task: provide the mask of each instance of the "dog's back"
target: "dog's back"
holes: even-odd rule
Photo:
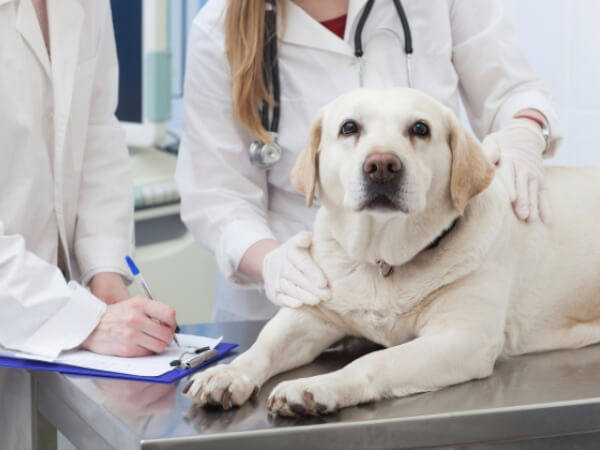
[[[514,260],[505,262],[515,266],[509,313],[507,317],[507,338],[506,353],[513,354],[561,348],[576,348],[600,341],[600,240],[598,234],[600,219],[600,168],[547,167],[546,172],[546,183],[549,191],[553,213],[553,221],[547,226],[540,224],[525,224],[513,219],[511,245],[514,250]]]

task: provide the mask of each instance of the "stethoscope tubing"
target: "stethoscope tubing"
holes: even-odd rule
[[[275,0],[266,0],[263,60],[263,76],[268,90],[272,91],[272,97],[274,102],[272,114],[269,122],[269,102],[263,101],[260,111],[261,122],[264,128],[275,137],[277,135],[280,117],[280,83],[277,50],[277,40]],[[406,57],[408,87],[412,87],[411,66],[411,58],[413,50],[412,34],[408,20],[400,0],[392,0],[403,28],[404,38],[404,50]],[[362,32],[367,19],[374,5],[375,0],[368,0],[362,12],[357,25],[354,38],[355,56],[360,59],[364,53],[362,42]],[[275,163],[266,166],[256,162],[252,157],[253,165],[269,170]],[[266,145],[261,141],[254,141],[253,146],[258,147]],[[275,146],[280,150],[278,145],[274,142]]]
[[[264,42],[263,65],[263,76],[268,89],[272,91],[274,104],[271,119],[269,124],[269,104],[264,101],[261,110],[261,121],[266,130],[273,133],[277,132],[279,124],[280,112],[280,82],[277,52],[277,43],[276,14],[274,0],[268,0],[266,4]]]

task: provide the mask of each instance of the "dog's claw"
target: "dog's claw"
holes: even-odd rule
[[[232,394],[230,390],[226,389],[223,394],[221,402],[223,409],[227,410],[231,408],[232,406],[231,397],[232,399]]]
[[[314,403],[314,397],[312,393],[308,391],[305,390],[303,393],[303,399],[304,403],[308,409],[313,409]]]
[[[258,398],[259,388],[258,386],[255,386],[250,396],[251,399],[256,400]]]
[[[192,380],[190,381],[189,381],[187,385],[183,388],[182,393],[185,394],[186,394],[194,383],[194,381]]]
[[[279,410],[283,408],[287,401],[288,400],[284,397],[278,397],[275,402],[275,403],[274,407]]]
[[[298,415],[291,409],[289,404],[285,403],[278,409],[277,413],[286,417],[295,417]]]

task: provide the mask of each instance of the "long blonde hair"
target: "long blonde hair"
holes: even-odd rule
[[[233,110],[235,118],[240,121],[258,138],[267,142],[272,142],[272,138],[262,124],[257,107],[262,100],[271,104],[275,104],[268,92],[263,75],[263,58],[265,19],[265,6],[266,0],[229,0],[225,20],[225,50],[231,71],[231,77]],[[279,0],[276,6],[280,14],[285,18],[285,0]]]

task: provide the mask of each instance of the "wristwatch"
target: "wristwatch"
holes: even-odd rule
[[[545,143],[544,151],[548,149],[549,145],[550,137],[550,132],[549,127],[546,121],[532,115],[524,114],[520,114],[513,117],[517,119],[522,118],[531,120],[535,122],[540,126],[543,139]]]
[[[546,121],[542,121],[542,125],[541,129],[543,138],[544,138],[545,144],[544,151],[548,149],[550,141],[550,132],[549,127]]]

